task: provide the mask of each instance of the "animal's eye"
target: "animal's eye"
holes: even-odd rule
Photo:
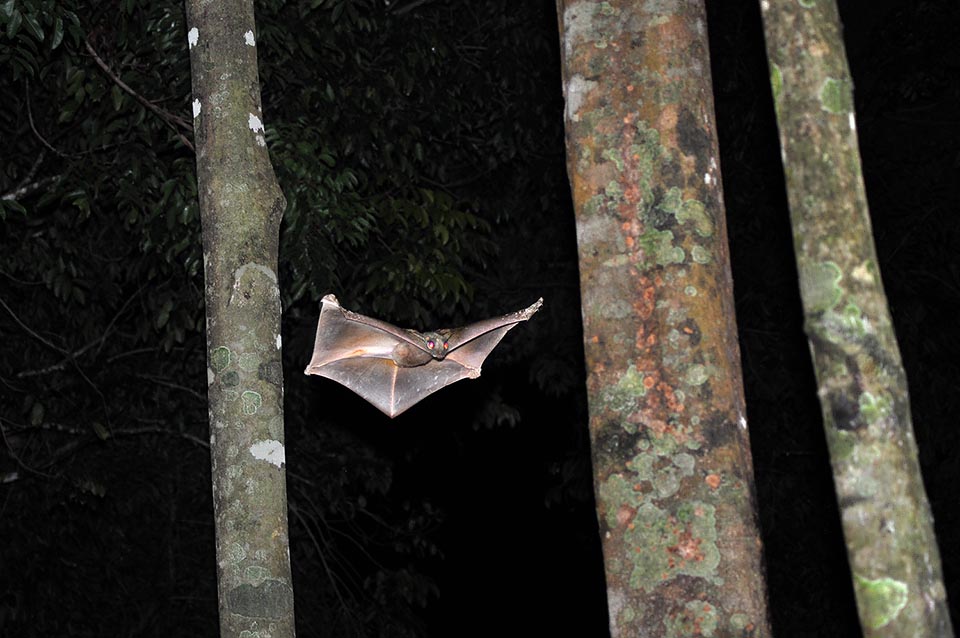
[[[449,349],[449,343],[446,341],[444,341],[443,345],[443,349],[445,350]]]
[[[430,339],[428,339],[426,343],[426,344],[429,349],[433,349],[435,347],[435,343],[434,340]]]

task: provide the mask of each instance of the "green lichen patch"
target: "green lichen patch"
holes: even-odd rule
[[[603,392],[603,399],[611,411],[620,412],[629,410],[636,406],[639,399],[646,394],[647,389],[643,383],[645,375],[636,369],[634,364],[630,363],[627,369],[620,378],[615,386],[606,388]]]
[[[231,361],[231,351],[227,348],[222,346],[214,349],[210,355],[210,365],[215,373],[219,373],[228,367]]]
[[[908,602],[908,587],[906,583],[890,578],[867,579],[857,575],[855,579],[855,588],[859,605],[861,621],[871,629],[879,629],[894,621]]]
[[[830,449],[831,457],[837,461],[843,461],[849,459],[856,449],[857,441],[857,437],[852,433],[842,430],[831,428],[828,432],[828,439],[830,443]]]
[[[680,223],[691,223],[696,233],[702,237],[709,237],[713,235],[714,229],[713,223],[706,211],[704,204],[698,200],[692,199],[684,200],[676,215],[677,219]]]
[[[663,620],[668,638],[690,638],[702,636],[708,638],[714,636],[716,631],[718,614],[715,606],[703,600],[694,600],[686,603],[682,609],[667,616]]]
[[[674,234],[669,230],[649,229],[637,238],[639,244],[643,251],[644,263],[637,266],[645,268],[655,264],[661,266],[682,263],[685,258],[685,251],[679,246],[674,244]]]
[[[242,409],[245,414],[251,415],[256,413],[262,404],[262,398],[259,393],[252,391],[244,391],[241,396],[242,402]]]
[[[783,78],[781,70],[778,65],[771,63],[770,66],[770,80],[773,98],[776,106],[779,104],[783,88]]]
[[[600,502],[606,505],[606,523],[611,529],[628,524],[632,517],[632,510],[640,505],[643,495],[634,487],[636,483],[628,481],[624,475],[617,473],[609,476],[599,487]]]
[[[800,267],[800,280],[801,294],[808,311],[813,312],[821,312],[834,307],[841,299],[843,291],[839,284],[842,279],[842,272],[839,266],[831,260]]]
[[[239,385],[239,375],[236,371],[232,370],[224,373],[221,377],[221,384],[225,387],[231,387]]]
[[[629,523],[624,536],[627,547],[627,557],[631,563],[629,583],[631,587],[650,591],[660,584],[682,575],[709,579],[715,581],[720,555],[716,543],[717,534],[714,507],[698,501],[683,503],[675,516],[649,502],[640,506]]]
[[[892,412],[892,402],[889,396],[883,393],[881,396],[876,396],[869,392],[864,392],[859,396],[858,403],[863,420],[868,424],[872,424],[883,418],[889,416]]]
[[[856,337],[862,337],[866,335],[869,329],[869,323],[862,311],[855,303],[848,303],[842,310],[840,322],[844,330]]]
[[[826,111],[833,114],[842,114],[850,112],[853,107],[852,92],[848,83],[841,79],[828,77],[821,86],[819,97],[821,108]]]

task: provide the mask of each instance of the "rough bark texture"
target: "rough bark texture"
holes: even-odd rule
[[[743,400],[713,108],[704,7],[701,0],[665,0],[658,2],[559,0],[568,163],[577,219],[594,477],[606,572],[611,634],[615,637],[769,636],[759,534],[756,523],[752,468]]]
[[[279,224],[285,204],[269,160],[264,138],[257,67],[253,4],[251,0],[187,1],[199,194],[202,218],[206,296],[210,427],[221,637],[282,638],[294,636],[293,595],[289,560],[284,461],[280,324],[281,309],[277,276]]]
[[[786,178],[806,327],[817,376],[824,423],[862,628],[865,636],[914,638],[952,636],[932,521],[920,473],[910,417],[907,385],[878,269],[861,172],[850,79],[836,7],[833,1],[767,2],[761,3]]]

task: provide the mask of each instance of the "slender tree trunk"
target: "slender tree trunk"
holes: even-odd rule
[[[614,637],[705,636],[769,636],[759,534],[756,522],[752,467],[744,407],[714,119],[705,14],[702,0],[669,0],[657,2],[558,0],[561,26],[568,168],[576,208],[595,487],[606,571],[611,633]]]
[[[821,406],[861,623],[865,636],[946,638],[952,635],[932,520],[921,477],[911,423],[907,385],[877,265],[857,145],[851,81],[844,50],[838,14],[833,1],[763,2],[763,19],[780,136],[807,333],[817,376]]]
[[[277,276],[279,226],[285,203],[267,154],[260,102],[253,5],[252,0],[187,1],[188,35],[191,59],[198,184],[202,219],[206,294],[210,429],[221,637],[294,637],[293,595],[289,560],[284,461],[280,324],[281,309]]]

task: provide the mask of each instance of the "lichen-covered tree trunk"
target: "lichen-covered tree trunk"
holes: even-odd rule
[[[752,467],[742,389],[711,88],[705,13],[702,0],[667,0],[659,2],[558,0],[563,61],[568,168],[576,211],[595,487],[606,572],[611,634],[615,637],[769,636],[760,540],[756,522]]]
[[[931,516],[919,469],[910,416],[907,385],[877,265],[857,145],[851,81],[834,1],[761,2],[787,187],[806,328],[818,382],[821,406],[861,623],[865,636],[915,638],[952,636]]]
[[[268,157],[262,121],[252,0],[187,1],[187,23],[191,62],[198,184],[202,222],[205,275],[208,355],[208,391],[221,637],[294,637],[293,595],[289,559],[283,433],[280,321],[281,309],[277,275],[279,226],[285,203]]]

